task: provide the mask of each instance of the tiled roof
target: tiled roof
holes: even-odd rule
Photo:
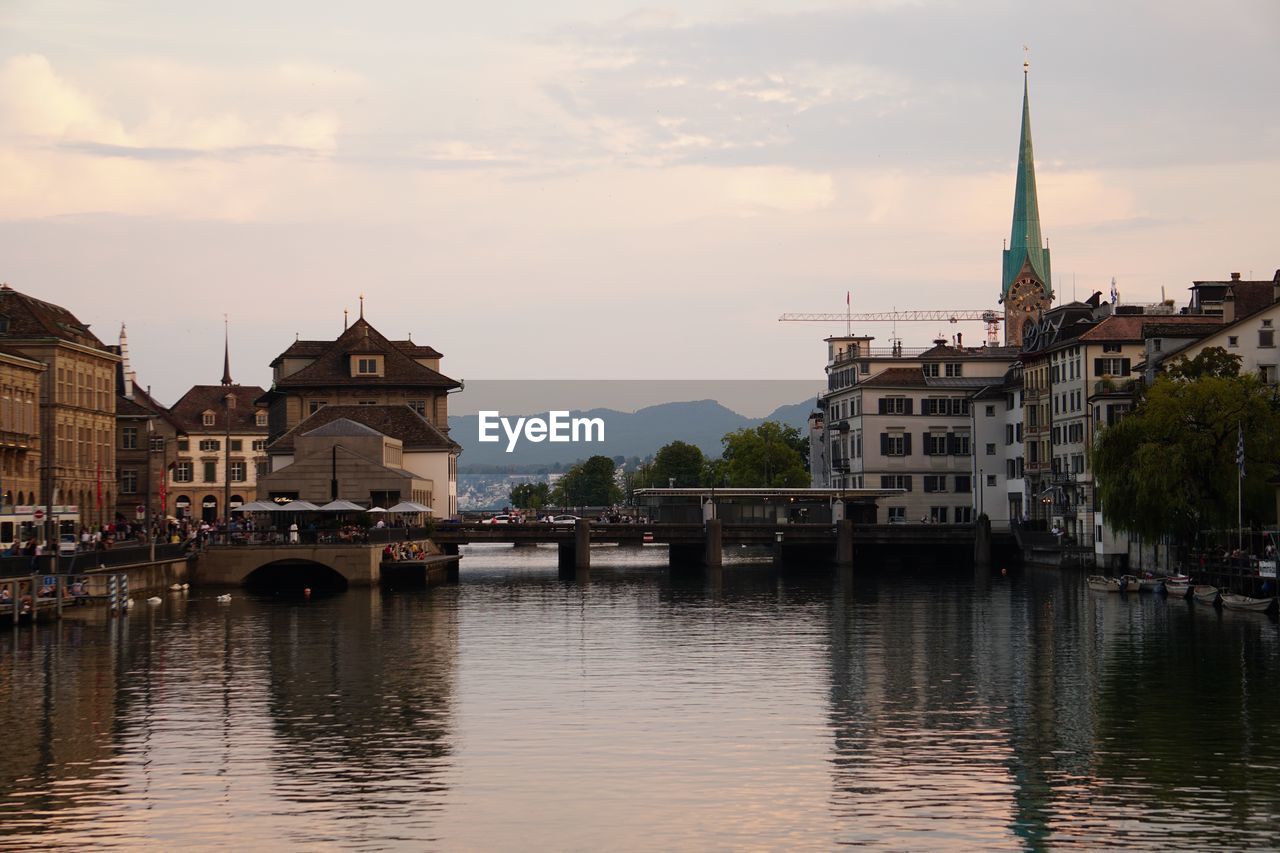
[[[958,360],[978,358],[983,359],[1003,359],[1012,360],[1017,358],[1020,351],[1017,346],[1003,346],[955,347],[948,344],[938,344],[920,354],[919,359],[943,359]]]
[[[442,358],[442,354],[429,345],[417,344],[410,340],[403,341],[391,341],[395,346],[407,355],[414,358]]]
[[[19,292],[4,284],[0,289],[0,315],[8,320],[7,329],[0,333],[0,341],[7,339],[46,339],[51,337],[98,349],[105,349],[103,343],[90,331],[89,326],[82,323],[67,309]]]
[[[222,432],[226,430],[225,405],[224,399],[229,392],[235,395],[235,406],[232,410],[231,432],[239,434],[254,433],[266,435],[268,427],[256,425],[256,415],[259,409],[254,401],[265,392],[258,386],[197,385],[187,391],[170,410],[171,418],[180,430],[189,433]],[[206,411],[214,412],[214,425],[204,426],[203,416]]]
[[[1088,342],[1107,341],[1124,341],[1139,342],[1143,340],[1143,330],[1147,325],[1156,324],[1174,326],[1206,323],[1206,318],[1202,315],[1114,315],[1103,320],[1079,336],[1079,340]]]
[[[888,368],[858,384],[862,387],[925,387],[925,378],[922,371],[918,366],[911,368]]]
[[[348,418],[340,418],[301,434],[306,436],[327,437],[325,436],[358,437],[383,436],[380,432],[366,425],[354,421]]]
[[[315,361],[292,374],[276,382],[276,391],[299,387],[317,387],[358,384],[368,386],[411,386],[447,389],[460,387],[458,382],[418,363],[398,345],[388,340],[362,318],[353,323],[336,341],[328,342],[322,352],[313,356],[312,342],[297,342],[273,363],[288,355],[304,352]],[[352,378],[347,356],[352,353],[376,353],[383,354],[383,376]]]
[[[346,419],[371,428],[379,433],[401,441],[405,450],[444,450],[461,451],[460,447],[414,410],[404,405],[328,405],[309,416],[268,446],[268,451],[274,453],[293,452],[295,438],[300,435],[310,434],[327,424]]]
[[[1248,316],[1273,304],[1275,300],[1275,283],[1268,281],[1234,281],[1228,291],[1234,302],[1234,317],[1238,319]]]
[[[1184,323],[1174,323],[1170,324],[1155,322],[1143,326],[1143,338],[1182,338],[1193,339],[1202,337],[1215,333],[1224,327],[1218,322]],[[1203,315],[1197,319],[1205,320]]]

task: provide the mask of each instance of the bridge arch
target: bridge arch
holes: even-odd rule
[[[344,592],[349,587],[349,581],[341,572],[320,562],[304,559],[283,559],[272,561],[252,570],[244,577],[243,586],[254,591],[293,595],[301,595],[306,588],[317,594]]]

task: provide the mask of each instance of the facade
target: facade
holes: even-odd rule
[[[975,515],[987,514],[993,529],[1007,530],[1027,514],[1023,433],[1023,392],[1021,363],[1014,363],[1005,375],[1002,382],[985,387],[976,394],[970,407],[974,447]]]
[[[1008,346],[1021,346],[1029,328],[1043,312],[1051,308],[1053,295],[1050,252],[1042,237],[1039,217],[1029,110],[1027,66],[1024,62],[1024,96],[1022,106],[1022,119],[1011,235],[1003,254],[1003,265],[1000,301],[1004,306],[1005,342]]]
[[[169,411],[177,435],[167,486],[172,515],[179,518],[191,517],[210,522],[225,518],[239,506],[256,499],[256,484],[259,476],[268,470],[266,451],[268,428],[268,411],[257,402],[265,392],[258,386],[240,386],[231,381],[228,356],[224,356],[224,374],[220,384],[195,386],[185,393]]]
[[[42,467],[38,492],[40,507],[59,521],[61,529],[73,531],[81,524],[98,525],[111,521],[115,504],[115,372],[118,359],[88,328],[66,309],[19,292],[4,284],[0,289],[0,344],[9,353],[44,365],[39,400],[40,463]]]
[[[448,437],[448,393],[461,388],[460,383],[438,372],[442,355],[431,347],[408,340],[394,342],[381,334],[364,318],[362,309],[360,317],[333,341],[296,341],[273,361],[273,386],[256,401],[268,411],[271,470],[276,472],[294,461],[294,439],[342,416],[402,443],[405,456],[404,467],[431,483],[432,500],[424,502],[435,508],[437,519],[457,515],[457,459],[461,448]]]
[[[1255,373],[1267,384],[1276,384],[1280,379],[1280,356],[1277,349],[1277,329],[1280,325],[1280,269],[1272,281],[1242,281],[1237,273],[1225,286],[1222,296],[1221,323],[1206,323],[1214,317],[1201,317],[1199,323],[1153,325],[1146,330],[1143,354],[1149,379],[1154,379],[1155,374],[1169,359],[1180,356],[1192,359],[1208,348],[1220,348],[1241,358],[1241,373]],[[1198,287],[1210,283],[1196,282]]]
[[[41,456],[39,399],[45,366],[41,363],[22,356],[15,351],[0,349],[0,547],[7,547],[17,540],[28,540],[34,533],[34,507],[40,503]]]
[[[120,357],[116,379],[116,425],[117,500],[114,510],[115,521],[133,521],[162,520],[168,514],[167,471],[177,447],[178,428],[167,409],[140,386],[130,364],[127,334],[123,325],[115,351]]]

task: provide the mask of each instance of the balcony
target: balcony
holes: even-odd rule
[[[1133,395],[1137,384],[1136,380],[1131,378],[1123,379],[1116,379],[1105,377],[1093,383],[1090,398],[1104,396],[1122,396],[1129,397]]]

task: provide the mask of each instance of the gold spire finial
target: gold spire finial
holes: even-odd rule
[[[1029,57],[1030,49],[1028,45],[1024,44],[1022,48],[1024,52],[1024,61],[1023,65],[1024,71],[1024,75],[1027,75],[1029,71]]]

